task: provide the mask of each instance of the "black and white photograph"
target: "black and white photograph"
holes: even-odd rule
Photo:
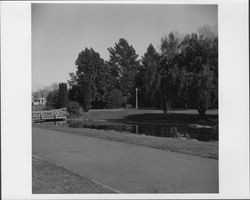
[[[33,3],[31,7],[32,21],[32,192],[36,194],[59,193],[218,193],[218,158],[219,134],[218,119],[218,5],[179,5],[169,4],[165,5],[109,4],[45,4]]]
[[[249,156],[249,18],[248,2],[244,0],[201,0],[119,1],[96,1],[40,1],[0,2],[1,20],[1,101],[1,196],[3,200],[88,199],[250,199]]]

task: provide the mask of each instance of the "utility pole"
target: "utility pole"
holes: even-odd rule
[[[138,88],[136,88],[136,109],[138,109]]]

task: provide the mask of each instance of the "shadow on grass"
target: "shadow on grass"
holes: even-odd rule
[[[218,126],[218,115],[212,114],[204,116],[201,116],[197,114],[181,114],[177,113],[161,114],[152,114],[147,113],[143,114],[135,114],[129,115],[121,119],[113,120],[119,122],[139,123],[151,123],[170,124],[179,124],[183,125],[192,124],[196,124],[212,126]]]

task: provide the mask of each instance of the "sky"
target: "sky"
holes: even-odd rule
[[[112,47],[117,43],[120,38],[125,38],[135,49],[140,59],[144,54],[149,44],[152,43],[157,50],[159,50],[161,38],[162,38],[172,31],[176,31],[182,34],[195,32],[204,25],[208,25],[212,26],[217,25],[218,16],[216,5],[171,5],[163,4],[159,5],[133,4],[54,4],[42,4],[34,3],[32,6],[32,88],[33,91],[49,86],[54,83],[65,82],[69,79],[69,72],[76,72],[76,67],[75,62],[80,52],[86,48],[93,48],[105,60],[109,60],[109,53],[107,48]]]

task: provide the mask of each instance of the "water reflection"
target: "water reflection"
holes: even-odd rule
[[[205,127],[199,126],[197,127],[185,125],[170,125],[148,124],[142,123],[138,124],[120,123],[116,123],[105,121],[92,121],[68,120],[66,121],[59,121],[43,122],[43,125],[50,126],[61,126],[65,127],[86,128],[94,129],[109,130],[113,130],[125,133],[141,134],[146,135],[161,137],[167,137],[185,139],[195,139],[201,141],[218,141],[218,127]]]
[[[100,129],[103,130],[113,130],[126,133],[140,134],[161,137],[166,137],[186,139],[195,139],[201,141],[218,141],[218,127],[203,127],[199,126],[199,128],[186,125],[167,125],[151,124],[139,123],[141,124],[118,123],[114,123],[106,121],[107,122],[87,121],[78,121],[70,120],[65,122],[64,126],[80,128]]]

